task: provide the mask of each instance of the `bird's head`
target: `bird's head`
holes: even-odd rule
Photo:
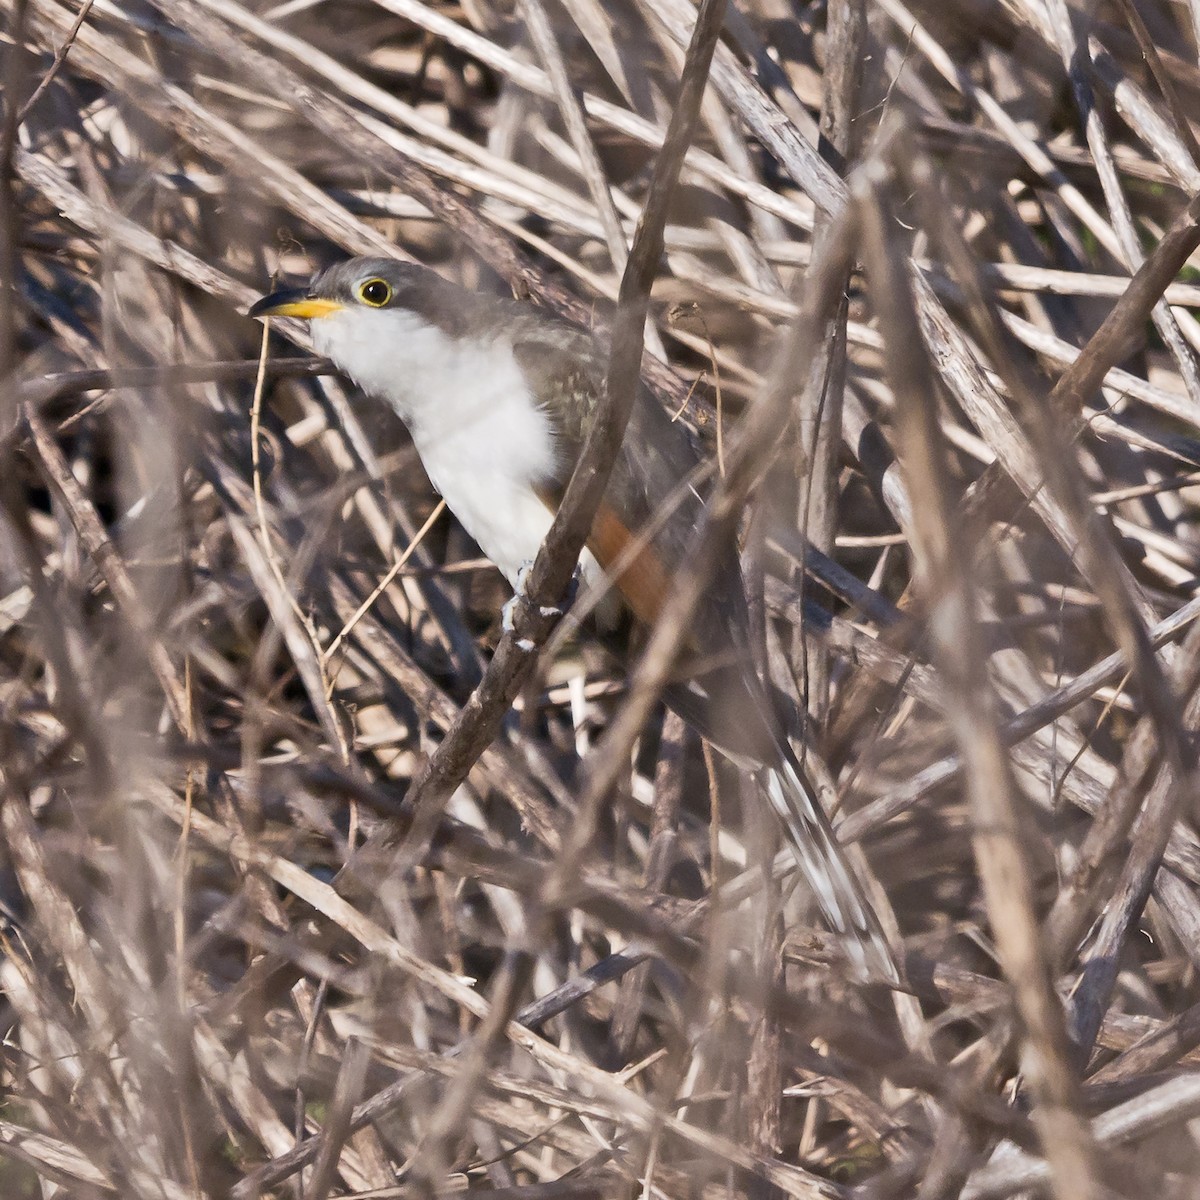
[[[314,350],[328,357],[369,392],[394,400],[391,394],[403,382],[397,379],[398,362],[419,370],[423,359],[440,359],[452,352],[467,331],[464,322],[471,295],[428,269],[412,263],[378,257],[353,258],[318,273],[307,286],[277,291],[259,300],[247,311],[250,317],[289,317],[310,320]]]
[[[431,293],[446,285],[432,271],[411,263],[379,257],[359,257],[337,264],[316,274],[308,285],[275,292],[261,299],[250,308],[247,315],[254,317],[284,316],[319,321],[346,312],[365,315],[411,311],[421,312],[428,307]]]

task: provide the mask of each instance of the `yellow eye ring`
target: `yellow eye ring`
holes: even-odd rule
[[[392,300],[394,293],[392,286],[384,279],[375,277],[366,280],[358,286],[357,293],[360,300],[370,307],[381,308],[385,306]]]

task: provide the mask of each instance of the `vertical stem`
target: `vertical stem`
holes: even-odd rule
[[[15,315],[17,299],[17,248],[19,240],[19,221],[13,184],[13,158],[20,121],[21,102],[27,70],[27,53],[24,40],[29,0],[13,0],[11,29],[12,43],[5,58],[3,123],[0,127],[0,379],[7,377],[14,366]]]
[[[844,301],[825,329],[820,352],[813,358],[799,406],[799,432],[803,470],[800,483],[799,526],[816,548],[832,556],[838,521],[838,484],[846,362],[846,333],[847,307]],[[823,158],[843,175],[856,150],[855,124],[862,81],[866,30],[865,0],[830,0],[827,22],[827,45],[819,146]],[[808,715],[819,724],[824,720],[828,701],[829,671],[827,650],[800,630],[796,650],[804,669],[804,693]],[[828,226],[828,214],[819,211],[814,236],[814,249],[821,244]],[[804,574],[797,583],[804,589]]]

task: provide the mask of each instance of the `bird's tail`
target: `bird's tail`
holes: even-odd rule
[[[852,970],[859,979],[901,985],[901,974],[874,910],[832,830],[813,785],[791,751],[766,694],[753,674],[736,668],[713,670],[676,682],[664,692],[669,704],[735,763],[754,774],[760,792],[782,822],[792,852],[815,897],[826,923],[845,949]]]
[[[821,806],[815,790],[789,752],[781,749],[777,763],[759,768],[755,776],[761,791],[782,822],[792,851],[816,899],[825,921],[843,946],[855,975],[864,982],[886,982],[899,986],[901,981],[892,951],[873,908],[835,836]]]

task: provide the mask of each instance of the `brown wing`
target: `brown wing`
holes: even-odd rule
[[[636,542],[628,564],[615,571],[614,586],[637,621],[646,626],[657,621],[673,578],[689,559],[694,534],[702,519],[706,486],[701,482],[679,494],[678,483],[695,475],[700,458],[685,427],[673,421],[644,389],[638,394],[604,499],[587,543],[601,567],[610,572]],[[667,688],[664,699],[708,738],[734,754],[767,762],[775,742],[769,708],[750,664],[748,618],[736,546],[727,546],[689,630],[681,677]],[[554,510],[562,495],[601,395],[606,361],[592,336],[565,323],[549,326],[541,316],[520,328],[514,351],[557,430],[562,450],[557,478],[544,482],[543,499]]]
[[[899,980],[888,945],[869,902],[844,858],[807,776],[791,752],[765,692],[752,667],[745,598],[735,546],[726,548],[689,633],[685,678],[672,682],[663,693],[666,702],[718,747],[755,771],[761,793],[782,820],[796,857],[832,930],[842,938],[857,973]],[[672,422],[652,398],[644,393],[637,398],[605,498],[597,514],[588,544],[599,564],[609,572],[700,461],[684,429]],[[515,349],[560,432],[563,450],[559,479],[547,482],[547,503],[554,508],[571,471],[603,386],[604,360],[589,334],[558,324],[552,336],[539,318]],[[704,488],[688,494],[615,576],[615,586],[639,622],[649,625],[658,619],[673,576],[685,564],[702,511]]]
[[[648,624],[656,620],[669,581],[688,559],[693,534],[702,518],[706,488],[702,482],[678,497],[677,484],[694,475],[701,460],[684,425],[673,422],[644,388],[638,395],[588,547],[606,570],[653,524],[653,530],[614,583],[638,619]],[[514,351],[538,399],[550,415],[561,449],[557,478],[543,482],[545,497],[552,508],[557,504],[579,454],[588,424],[596,413],[607,364],[606,353],[585,330],[538,315],[517,323]],[[745,632],[745,602],[735,549],[731,546],[697,620],[699,646]]]
[[[603,501],[595,517],[587,545],[602,569],[613,576],[613,584],[637,619],[648,625],[657,620],[668,591],[670,575],[662,563],[652,542],[642,539],[627,526],[614,508]],[[624,563],[627,556],[629,561],[618,569],[617,563]]]

